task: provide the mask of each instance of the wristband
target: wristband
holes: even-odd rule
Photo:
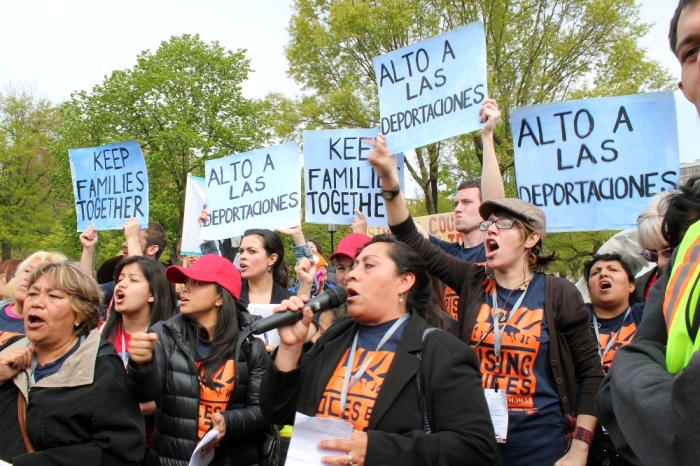
[[[584,428],[578,425],[573,432],[572,437],[581,441],[589,445],[592,445],[594,438],[594,433],[589,430]]]

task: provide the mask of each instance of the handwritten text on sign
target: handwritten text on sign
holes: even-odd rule
[[[353,212],[356,208],[365,215],[368,225],[387,225],[385,209],[380,183],[366,157],[373,148],[373,141],[378,133],[378,129],[343,129],[337,130],[306,131],[303,135],[306,212],[306,222],[313,223],[351,224],[355,216]],[[400,184],[403,189],[403,153],[396,154]]]
[[[92,148],[74,149],[68,150],[76,205],[78,231],[83,231],[89,226],[93,225],[99,230],[121,230],[126,220],[133,217],[139,220],[142,228],[148,228],[149,208],[149,191],[146,164],[137,141],[126,141],[114,144]]]
[[[301,202],[301,170],[298,146],[292,142],[213,160],[205,161],[205,183],[207,207],[210,213],[210,219],[203,225],[201,237],[212,240],[228,238],[243,235],[246,229],[257,228],[273,229],[277,227],[284,228],[298,225]]]
[[[481,127],[478,112],[487,95],[486,45],[482,22],[476,22],[374,58],[373,63],[378,86],[382,132],[387,135],[387,144],[392,153],[402,152],[472,131]]]
[[[678,140],[676,129],[676,117],[673,92],[665,92],[547,104],[516,109],[512,113],[516,175],[519,197],[542,208],[547,215],[547,231],[557,232],[636,228],[636,219],[654,194],[677,187],[679,176]]]

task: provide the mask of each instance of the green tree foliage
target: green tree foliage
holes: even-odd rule
[[[373,57],[480,19],[485,23],[489,77],[489,95],[497,100],[503,113],[503,123],[498,126],[495,137],[499,161],[510,195],[515,195],[510,110],[520,106],[592,96],[629,94],[672,87],[671,75],[656,62],[650,61],[636,40],[647,32],[649,25],[640,22],[635,0],[296,0],[290,30],[291,40],[286,50],[290,76],[303,87],[304,95],[292,101],[276,94],[268,98],[278,115],[274,128],[281,137],[298,136],[299,129],[316,129],[379,126],[376,80],[371,61]],[[473,133],[416,150],[416,158],[406,166],[422,190],[428,214],[437,212],[438,184],[453,194],[459,180],[480,177],[482,154],[481,134]]]
[[[52,169],[51,161],[48,155],[48,147],[51,141],[55,139],[60,123],[60,117],[54,105],[46,99],[38,97],[28,90],[16,88],[8,88],[0,92],[0,241],[2,245],[2,260],[9,259],[13,254],[17,257],[24,257],[27,253],[34,252],[39,239],[48,234],[55,223],[55,209],[57,205],[48,175]]]
[[[156,52],[144,51],[137,58],[136,64],[132,69],[116,70],[90,92],[78,91],[60,108],[64,121],[59,140],[51,150],[55,163],[60,168],[54,179],[64,201],[72,203],[73,197],[67,151],[71,148],[96,146],[131,139],[137,139],[146,157],[150,188],[150,218],[163,224],[168,233],[171,252],[181,235],[187,173],[203,176],[204,161],[262,147],[270,139],[266,129],[266,105],[262,102],[244,98],[240,86],[247,78],[251,67],[242,50],[234,52],[225,49],[216,42],[205,43],[196,35],[185,34],[162,43]],[[119,232],[103,232],[99,239],[103,247],[97,261],[116,254],[117,250],[103,251],[105,242],[118,245]],[[75,230],[75,212],[70,212],[63,221],[64,228]],[[64,249],[78,250],[77,235],[73,234],[69,244],[63,244]]]
[[[584,262],[597,252],[599,248],[618,231],[599,231],[597,232],[555,233],[546,235],[544,246],[545,251],[556,251],[558,258],[550,267],[549,272],[557,273],[562,277],[568,278],[573,281],[578,280],[582,275]]]

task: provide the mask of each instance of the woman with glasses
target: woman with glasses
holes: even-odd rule
[[[459,294],[458,330],[462,340],[475,349],[479,357],[483,389],[492,406],[507,414],[501,415],[493,408],[491,414],[500,448],[500,464],[585,465],[596,424],[593,401],[604,376],[594,341],[591,336],[587,309],[574,285],[567,280],[543,274],[552,257],[541,249],[545,233],[545,216],[540,208],[518,199],[502,199],[483,202],[478,210],[484,220],[479,227],[485,233],[486,268],[450,256],[423,238],[414,225],[401,194],[397,177],[396,159],[391,156],[380,133],[369,159],[381,181],[389,224],[393,233],[419,253],[425,261],[429,272]]]

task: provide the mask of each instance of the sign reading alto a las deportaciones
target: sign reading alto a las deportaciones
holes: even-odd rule
[[[202,239],[218,240],[243,235],[246,229],[256,228],[273,229],[277,227],[284,228],[298,225],[301,205],[301,170],[299,148],[294,142],[284,144],[212,160],[205,161],[205,195],[210,217],[204,224],[200,235]]]
[[[399,153],[482,128],[479,112],[482,103],[487,97],[486,48],[483,23],[475,22],[374,58],[373,64],[378,86],[380,108],[381,130],[386,136],[387,145],[392,153]]]
[[[668,91],[627,96],[591,99],[518,108],[511,115],[514,139],[516,179],[519,197],[542,208],[547,215],[547,231],[562,232],[636,228],[636,217],[648,204],[651,197],[660,192],[676,188],[679,181],[679,153],[675,106],[673,93]]]

